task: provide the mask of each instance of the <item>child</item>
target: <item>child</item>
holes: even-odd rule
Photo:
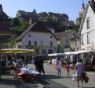
[[[66,65],[67,77],[70,77],[70,72],[69,74],[70,68],[69,62],[67,62]]]

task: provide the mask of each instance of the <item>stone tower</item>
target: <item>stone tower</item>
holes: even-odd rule
[[[81,20],[82,19],[85,8],[85,5],[83,1],[82,6],[80,10],[79,15],[79,16],[76,20],[76,25],[80,26]]]
[[[83,2],[82,5],[81,9],[79,13],[79,17],[81,18],[85,9],[85,6]]]

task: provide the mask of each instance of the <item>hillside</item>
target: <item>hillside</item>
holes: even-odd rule
[[[18,10],[16,16],[21,22],[27,21],[28,22],[33,23],[37,21],[41,21],[47,24],[47,26],[51,27],[55,29],[55,32],[66,31],[64,30],[70,29],[74,29],[75,27],[75,25],[73,21],[70,21],[68,15],[64,13],[59,13],[49,12],[45,12],[37,13],[36,10],[33,10],[33,12],[27,12],[22,10]]]
[[[1,3],[0,6],[0,20],[1,24],[2,22],[10,24],[12,28],[11,28],[14,34],[18,36],[19,35],[26,29],[28,29],[26,28],[30,26],[29,25],[37,21],[40,21],[46,24],[48,28],[49,27],[53,29],[54,29],[55,32],[59,32],[67,30],[72,30],[76,29],[76,24],[75,26],[74,22],[69,20],[69,16],[67,14],[63,13],[46,12],[37,13],[35,9],[31,12],[27,12],[22,10],[18,10],[16,16],[17,17],[11,18],[4,12]]]

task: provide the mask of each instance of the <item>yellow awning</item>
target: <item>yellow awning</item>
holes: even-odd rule
[[[34,53],[36,51],[33,49],[29,49],[17,48],[8,48],[4,49],[0,49],[0,53]]]

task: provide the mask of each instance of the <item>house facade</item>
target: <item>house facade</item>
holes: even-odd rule
[[[84,50],[94,50],[95,48],[95,1],[94,0],[90,0],[87,5],[85,10],[84,11],[82,20],[80,28],[81,32],[81,49]]]
[[[18,38],[17,40],[19,45],[21,46],[19,47],[26,48],[30,48],[31,50],[31,48],[36,50],[36,53],[43,54],[51,53],[56,52],[57,45],[57,41],[55,36],[44,24],[40,22],[37,22],[31,25],[30,26],[27,30],[26,28],[26,31],[21,34]]]
[[[76,31],[72,30],[67,30],[63,32],[56,33],[56,37],[60,40],[60,51],[63,52],[70,51],[74,51],[79,49],[79,43],[80,45],[79,41],[78,34]]]

